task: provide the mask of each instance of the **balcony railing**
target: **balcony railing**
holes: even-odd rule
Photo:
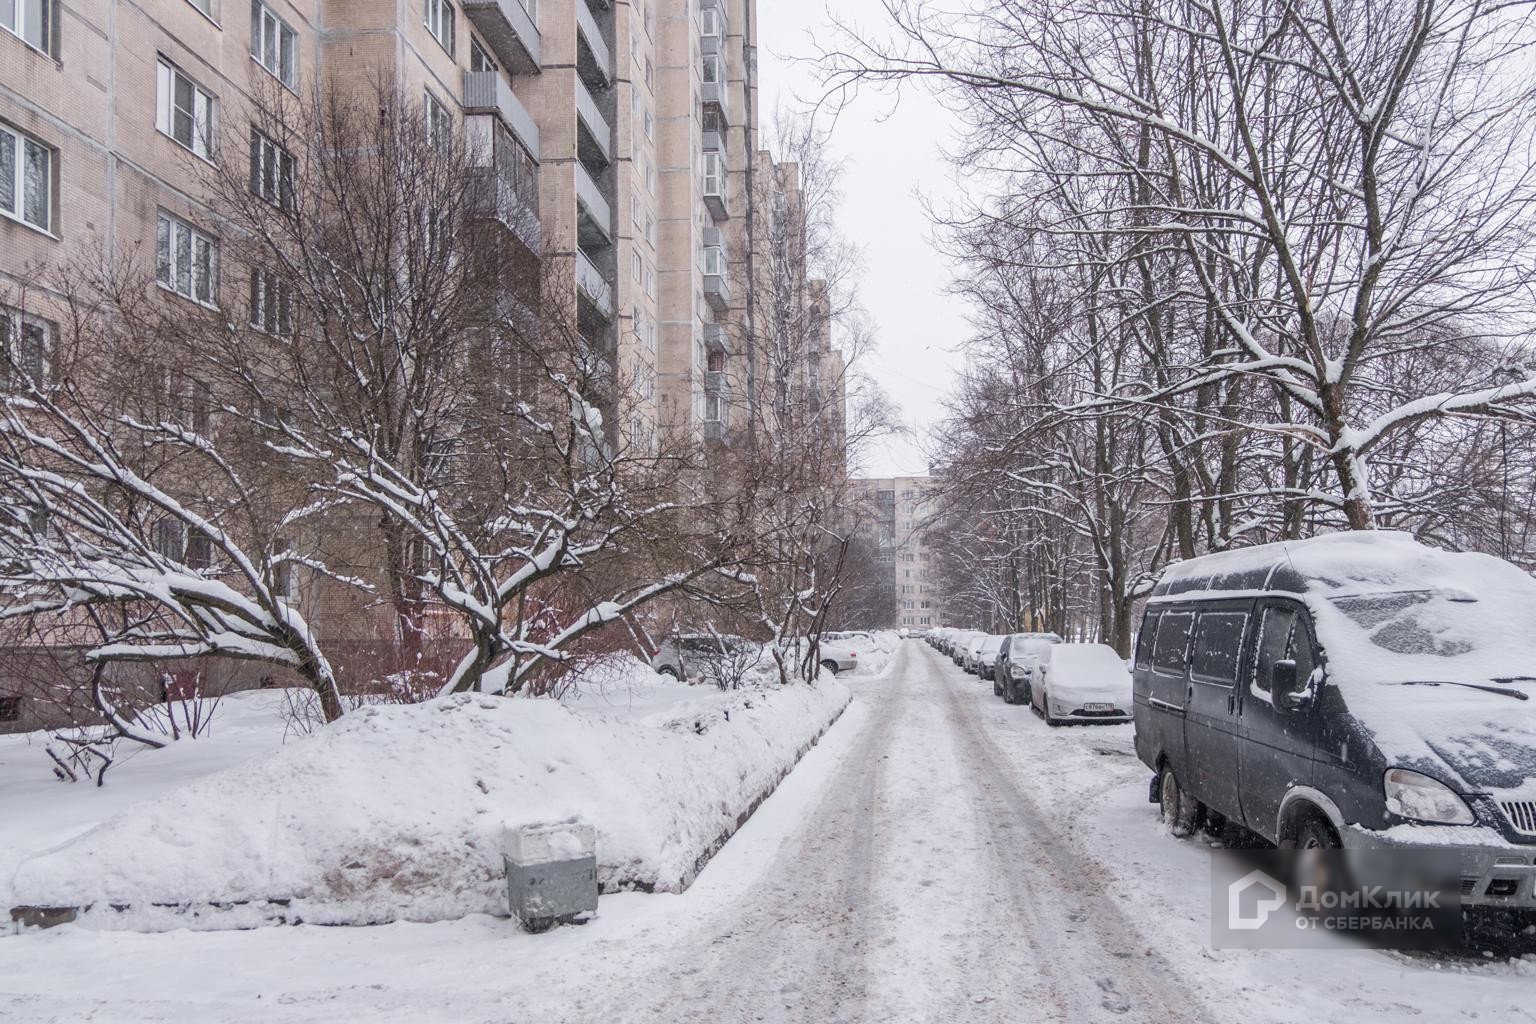
[[[576,82],[576,103],[578,122],[585,130],[596,150],[596,154],[604,164],[610,163],[612,159],[612,133],[608,122],[600,110],[595,99],[585,83],[578,78]]]
[[[578,288],[580,292],[604,318],[611,318],[613,314],[613,287],[598,267],[579,249],[576,254],[576,275]]]
[[[575,0],[576,21],[581,39],[585,42],[588,53],[579,56],[582,74],[599,87],[607,87],[613,81],[614,67],[610,50],[591,11],[583,0]]]
[[[731,294],[724,251],[720,245],[706,246],[704,253],[704,288],[705,298],[717,313],[728,311],[731,304]]]
[[[583,227],[591,229],[586,232],[590,239],[584,239],[584,244],[612,244],[613,219],[610,205],[604,197],[597,183],[581,163],[574,161],[575,187],[579,215],[587,222]]]
[[[519,237],[530,250],[538,252],[541,244],[542,232],[535,198],[521,195],[514,185],[488,170],[480,170],[469,179],[467,196],[469,209],[474,215],[497,220]]]
[[[464,106],[466,114],[489,113],[500,116],[533,158],[538,159],[540,154],[538,128],[535,121],[513,92],[511,87],[499,73],[494,71],[465,71],[464,76]]]
[[[530,74],[539,72],[541,67],[541,38],[536,22],[537,0],[463,0],[463,7],[468,18],[480,31],[504,66],[513,73]]]

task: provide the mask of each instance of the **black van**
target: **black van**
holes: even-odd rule
[[[1155,772],[1150,796],[1175,834],[1189,834],[1205,819],[1230,820],[1279,845],[1330,848],[1406,844],[1454,847],[1461,855],[1464,903],[1536,909],[1536,632],[1536,579],[1492,556],[1439,551],[1398,533],[1340,534],[1210,555],[1174,565],[1162,575],[1148,602],[1134,658],[1134,711],[1138,757]]]

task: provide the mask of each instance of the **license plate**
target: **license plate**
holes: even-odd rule
[[[1115,705],[1107,703],[1088,703],[1083,705],[1083,709],[1090,712],[1109,712],[1117,710]]]

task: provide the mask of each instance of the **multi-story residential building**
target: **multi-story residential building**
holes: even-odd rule
[[[919,629],[946,625],[934,553],[928,542],[926,523],[936,509],[935,481],[928,476],[885,478],[859,478],[851,481],[868,529],[875,535],[882,581],[897,611],[897,625],[904,628]]]
[[[213,151],[257,90],[275,81],[301,94],[318,84],[366,83],[388,73],[422,101],[430,126],[463,132],[490,166],[494,213],[536,253],[568,269],[582,332],[619,373],[638,412],[624,428],[647,435],[663,420],[697,429],[725,419],[724,375],[748,282],[735,263],[746,250],[749,160],[755,152],[755,0],[406,0],[405,4],[330,0],[146,0],[140,4],[114,0],[0,0],[0,289],[42,288],[72,259],[166,251],[167,286],[197,302],[219,302],[219,216],[199,203],[189,160],[245,159]],[[48,317],[28,316],[28,337],[47,333]]]

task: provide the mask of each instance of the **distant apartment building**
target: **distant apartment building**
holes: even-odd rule
[[[945,625],[938,576],[938,567],[925,530],[925,523],[934,510],[932,493],[935,483],[928,475],[890,478],[856,478],[850,482],[876,546],[881,578],[889,600],[895,607],[898,627],[920,629]]]

